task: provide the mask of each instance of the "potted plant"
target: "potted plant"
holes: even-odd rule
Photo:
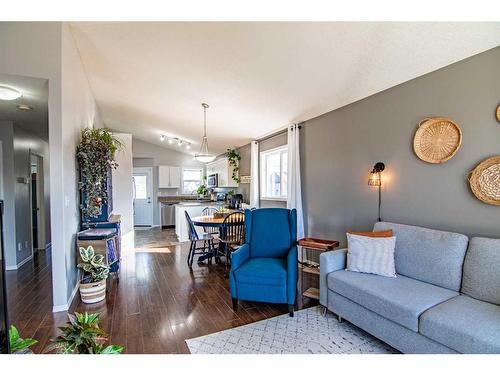
[[[69,322],[66,326],[58,328],[63,332],[58,337],[52,340],[53,343],[47,347],[46,352],[55,351],[62,354],[118,354],[122,352],[124,347],[116,345],[104,345],[107,340],[108,335],[99,326],[99,313],[93,313],[89,314],[88,312],[82,313],[75,312],[74,315],[68,313]]]
[[[92,218],[96,218],[100,216],[102,212],[102,206],[106,202],[107,196],[106,181],[107,181],[109,169],[116,169],[118,165],[115,160],[115,154],[123,145],[109,130],[101,128],[85,128],[81,134],[81,140],[77,148],[77,159],[79,164],[82,177],[80,182],[85,198],[82,207],[83,213]]]
[[[200,198],[204,198],[207,192],[207,188],[206,185],[202,184],[196,190],[199,197]]]
[[[25,339],[21,338],[17,329],[14,325],[11,325],[9,329],[9,342],[10,352],[13,354],[32,354],[33,352],[29,347],[38,343],[38,341],[34,339],[30,338]]]
[[[106,296],[106,281],[109,274],[109,267],[104,262],[105,260],[103,255],[99,254],[95,254],[94,248],[91,245],[86,248],[82,247],[78,248],[82,262],[76,266],[82,270],[82,274],[79,288],[82,302],[87,303],[95,303],[104,300]]]
[[[239,172],[238,174],[239,168],[239,161],[241,160],[241,156],[239,152],[235,149],[227,149],[226,156],[228,158],[229,164],[233,169],[232,170],[232,179],[237,183],[241,182],[240,181]]]

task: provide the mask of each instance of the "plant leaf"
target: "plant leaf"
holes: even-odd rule
[[[100,351],[100,354],[121,354],[124,349],[124,347],[117,345],[110,345]]]

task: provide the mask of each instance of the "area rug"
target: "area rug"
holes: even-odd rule
[[[287,314],[267,319],[261,321],[196,338],[185,340],[191,354],[395,354],[396,350],[360,329],[345,321],[339,323],[336,317],[329,311],[326,316],[322,316],[322,307],[312,307],[307,309],[297,311],[292,319]]]

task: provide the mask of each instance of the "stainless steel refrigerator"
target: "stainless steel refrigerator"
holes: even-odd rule
[[[8,353],[8,334],[7,311],[5,271],[4,245],[3,242],[3,202],[4,201],[0,200],[0,268],[1,266],[0,273],[0,353]]]

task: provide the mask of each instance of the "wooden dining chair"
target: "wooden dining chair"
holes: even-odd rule
[[[213,207],[205,207],[202,212],[201,215],[202,216],[212,216],[219,211],[217,208]],[[203,228],[205,232],[211,234],[215,237],[217,237],[219,234],[219,229],[215,227],[205,227]]]
[[[226,256],[226,267],[228,267],[230,263],[231,253],[239,248],[244,242],[245,230],[244,213],[239,211],[232,213],[225,218],[223,223],[219,239],[223,246],[222,246],[224,253],[218,255]]]
[[[187,222],[188,228],[188,235],[190,242],[190,247],[187,260],[189,266],[191,269],[195,254],[196,255],[208,255],[209,253],[214,254],[215,250],[214,243],[214,237],[209,233],[204,233],[201,239],[200,238],[190,217],[187,211],[185,211],[185,217]],[[212,262],[212,255],[208,259],[208,263],[211,264]]]

